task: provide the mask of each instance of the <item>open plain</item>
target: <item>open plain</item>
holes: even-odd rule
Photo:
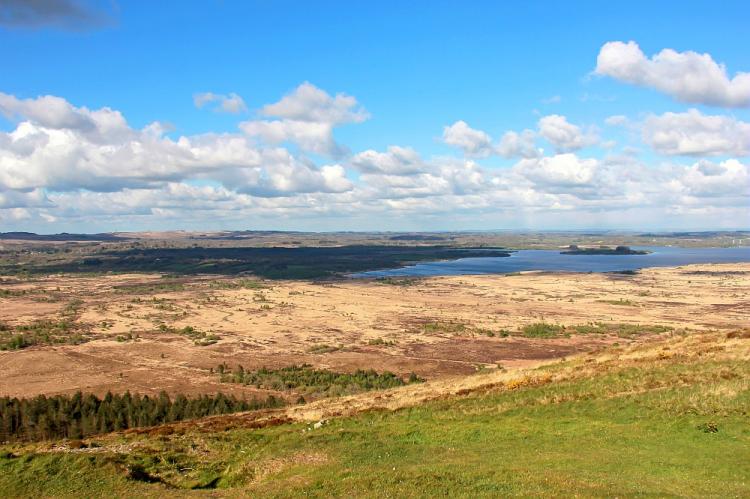
[[[626,344],[683,331],[731,330],[746,327],[750,305],[750,263],[647,269],[634,274],[532,273],[411,279],[307,281],[277,281],[221,276],[173,276],[159,274],[59,275],[3,278],[0,313],[6,350],[0,352],[0,395],[26,397],[83,391],[101,395],[108,391],[155,394],[162,390],[172,394],[231,393],[242,396],[274,392],[240,384],[222,383],[215,369],[221,365],[248,369],[277,368],[303,363],[340,372],[373,369],[405,376],[412,372],[427,380],[492,368],[530,367],[582,352],[596,351],[613,344]],[[33,332],[38,341],[14,350],[9,342],[18,331]]]

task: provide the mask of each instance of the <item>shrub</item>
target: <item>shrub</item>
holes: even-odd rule
[[[564,327],[558,325],[541,322],[535,323],[524,326],[522,330],[523,336],[530,338],[549,338],[557,336],[564,331]]]

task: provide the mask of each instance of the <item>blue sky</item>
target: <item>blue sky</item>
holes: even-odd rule
[[[627,2],[614,7],[597,2],[316,2],[78,2],[71,0],[41,0],[37,11],[16,0],[0,0],[0,92],[9,97],[0,106],[0,129],[10,138],[0,141],[0,230],[105,230],[247,228],[408,230],[431,229],[717,228],[747,227],[748,207],[747,126],[750,102],[743,101],[746,81],[734,77],[750,71],[750,6],[745,2]],[[78,129],[64,130],[39,109],[53,104],[36,100],[45,95],[63,99],[75,115],[105,108],[122,114],[129,133],[139,135],[153,122],[161,123],[160,142],[139,144],[137,158],[132,150],[91,167],[100,157],[137,140],[122,133],[94,138]],[[597,58],[607,42],[635,42],[647,61],[667,48],[678,54],[707,54],[712,64],[725,65],[726,82],[712,78],[710,64],[686,73],[682,87],[669,84],[676,64],[692,65],[690,56],[634,84],[644,66],[597,68]],[[240,123],[282,121],[312,124],[311,114],[269,114],[263,108],[299,91],[304,83],[332,100],[304,104],[330,107],[337,94],[351,97],[366,115],[325,118],[316,131],[286,128],[283,141],[265,125],[240,127]],[[184,139],[206,143],[206,135],[235,137],[248,149],[242,153],[220,142],[204,145],[208,150],[173,163],[163,149]],[[390,170],[362,163],[377,152],[379,161],[404,161],[386,156],[393,145],[410,150],[422,167]],[[445,129],[458,121],[490,137],[488,146],[470,149],[447,137]],[[503,135],[529,129],[538,154],[497,153]],[[67,146],[19,152],[19,136],[48,137],[51,131],[73,142]],[[220,97],[198,108],[196,94],[241,97],[239,112],[217,112]],[[550,116],[563,117],[553,123],[581,136],[574,143],[541,130],[541,119]],[[683,138],[664,142],[665,129]]]

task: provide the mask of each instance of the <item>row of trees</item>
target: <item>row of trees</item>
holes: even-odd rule
[[[136,395],[107,393],[104,398],[78,392],[73,395],[43,396],[27,399],[0,397],[0,442],[21,441],[32,441],[65,438],[78,439],[98,434],[138,427],[144,427],[213,415],[281,406],[284,400],[271,396],[264,400],[254,399],[240,399],[220,393],[191,398],[179,394],[172,400],[164,391],[155,397]]]

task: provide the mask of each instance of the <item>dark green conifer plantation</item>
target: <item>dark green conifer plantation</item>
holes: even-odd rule
[[[207,416],[282,406],[285,401],[271,396],[264,400],[254,399],[248,400],[222,394],[206,395],[194,398],[178,395],[173,400],[163,391],[156,397],[136,395],[127,392],[121,395],[108,393],[101,399],[92,394],[77,392],[71,396],[63,395],[49,397],[42,395],[29,399],[0,397],[0,442],[49,440],[62,438],[79,439],[98,434],[138,427],[144,427]]]

